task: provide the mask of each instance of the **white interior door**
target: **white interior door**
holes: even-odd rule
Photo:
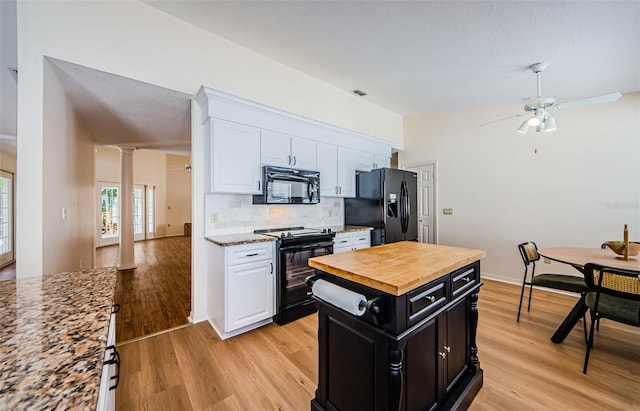
[[[435,213],[435,163],[428,163],[420,166],[406,168],[409,170],[417,173],[418,177],[418,240],[421,242],[437,244]]]

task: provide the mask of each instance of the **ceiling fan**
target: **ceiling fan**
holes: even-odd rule
[[[536,132],[546,132],[553,131],[557,129],[554,118],[548,112],[549,109],[563,109],[615,101],[621,97],[621,93],[619,92],[576,100],[557,104],[555,98],[543,98],[541,91],[541,74],[549,64],[542,62],[533,64],[529,67],[537,78],[537,97],[523,99],[524,103],[524,113],[517,114],[513,116],[482,124],[487,125],[513,118],[523,116],[530,116],[515,130],[520,133],[526,134],[530,127],[535,127]]]

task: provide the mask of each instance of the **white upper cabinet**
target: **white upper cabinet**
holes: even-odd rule
[[[318,169],[320,173],[320,196],[338,197],[338,147],[330,144],[318,143],[317,146],[317,157]]]
[[[316,142],[311,140],[290,136],[283,134],[264,130],[260,132],[261,148],[261,163],[264,165],[269,165],[294,168],[308,170],[317,170],[316,155]]]
[[[339,195],[340,197],[351,198],[356,196],[356,164],[357,152],[358,151],[342,147],[338,147],[338,177]]]
[[[261,194],[260,139],[260,132],[258,128],[222,120],[212,119],[211,129],[212,193]]]
[[[361,171],[367,172],[379,168],[390,167],[390,157],[377,155],[372,153],[366,152],[358,151],[356,155],[356,170]]]
[[[357,151],[346,148],[328,144],[318,143],[317,150],[318,168],[320,172],[320,195],[331,197],[355,197],[355,165]]]

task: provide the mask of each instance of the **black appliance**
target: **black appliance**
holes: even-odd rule
[[[356,198],[345,198],[345,224],[374,227],[371,233],[371,246],[407,240],[416,242],[418,237],[417,218],[417,173],[408,171],[388,168],[382,168],[365,173],[361,173],[356,176]]]
[[[312,296],[311,288],[305,282],[306,278],[317,274],[318,270],[308,266],[308,259],[314,257],[333,253],[333,239],[336,233],[327,228],[306,229],[302,227],[292,227],[273,229],[257,230],[253,233],[266,235],[278,238],[276,245],[277,260],[276,265],[276,313],[274,320],[277,324],[282,325],[318,311]]]
[[[292,169],[272,166],[263,166],[263,193],[258,195],[253,195],[253,204],[316,204],[320,202],[319,190],[320,178],[320,173],[317,171]]]

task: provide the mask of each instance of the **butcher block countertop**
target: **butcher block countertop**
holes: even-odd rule
[[[486,256],[485,250],[479,250],[445,246],[407,241],[403,241],[354,251],[311,258],[307,264],[312,267],[362,285],[367,286],[392,295],[399,296]]]

